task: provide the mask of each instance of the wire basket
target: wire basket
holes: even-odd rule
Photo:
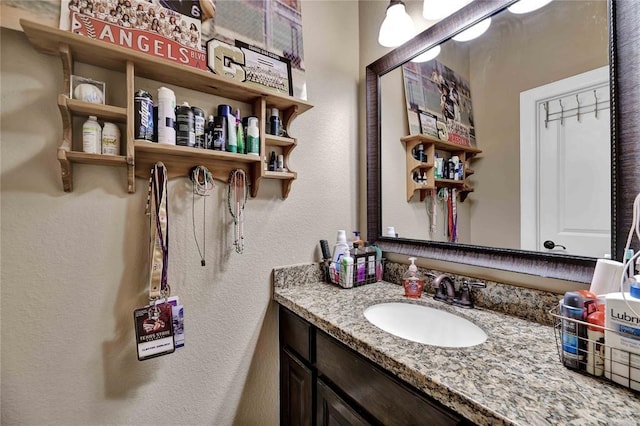
[[[611,328],[598,326],[584,321],[563,316],[561,306],[559,305],[549,312],[554,319],[554,330],[559,358],[562,364],[568,368],[617,383],[636,392],[640,392],[640,353],[633,353],[612,345],[612,341],[622,338],[637,341],[637,347],[640,348],[640,335],[618,331]]]
[[[344,288],[351,288],[382,281],[384,259],[376,259],[375,255],[364,257],[354,257],[354,263],[349,265],[341,265],[340,263],[330,262],[327,273],[329,282],[339,285]]]

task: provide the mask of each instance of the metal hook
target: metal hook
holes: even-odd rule
[[[577,112],[576,117],[577,115],[577,121],[580,122],[580,103],[578,94],[574,95],[576,96],[577,108]]]
[[[560,100],[559,98],[559,102],[561,110],[560,122],[562,126],[564,123],[564,109],[561,98]]]
[[[549,116],[549,103],[547,100],[543,105],[543,106],[545,110],[545,128],[548,128]]]
[[[598,100],[596,92],[596,90],[593,91],[593,92],[595,100],[595,118],[598,119]]]

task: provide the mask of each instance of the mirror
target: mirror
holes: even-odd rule
[[[546,254],[520,249],[520,235],[519,200],[510,204],[513,215],[517,215],[517,224],[508,229],[488,230],[485,225],[491,216],[478,215],[476,235],[484,232],[489,238],[474,239],[469,237],[456,243],[429,240],[414,232],[403,235],[398,220],[405,226],[409,221],[394,218],[393,213],[407,206],[407,194],[404,190],[405,165],[386,161],[388,144],[398,151],[404,149],[398,135],[408,135],[401,66],[413,57],[448,39],[455,34],[488,16],[496,15],[491,27],[511,31],[511,26],[521,26],[523,20],[533,20],[534,14],[544,16],[544,10],[556,3],[577,3],[583,7],[590,2],[553,2],[516,24],[511,24],[501,17],[511,14],[507,11],[494,15],[514,1],[492,1],[488,2],[474,2],[460,11],[430,28],[367,67],[368,238],[377,241],[384,250],[430,258],[582,282],[590,282],[595,259],[590,257],[558,254],[542,247]],[[624,92],[619,89],[623,86],[632,87],[638,77],[631,72],[625,73],[629,66],[634,67],[638,57],[628,40],[638,39],[638,24],[631,18],[638,15],[637,7],[629,2],[593,2],[595,7],[608,8],[604,13],[594,14],[593,31],[602,48],[589,50],[590,57],[586,69],[592,69],[607,63],[607,51],[610,46],[613,60],[610,66],[612,81],[611,96],[613,108],[610,112],[612,135],[611,188],[610,195],[612,201],[610,251],[616,260],[621,257],[631,219],[631,204],[640,187],[634,168],[639,166],[638,143],[627,132],[637,129],[637,89]],[[478,193],[471,193],[467,198],[467,204],[461,203],[460,220],[469,222],[470,211],[482,203],[484,199],[472,201],[479,194],[482,183],[500,183],[501,176],[487,158],[487,167],[481,167],[483,159],[477,159],[476,174],[471,180],[477,180]],[[446,41],[442,46],[441,60],[466,72],[466,68],[455,62],[457,57],[475,58],[473,53],[447,50],[456,41]],[[483,127],[475,113],[479,149],[491,147],[490,126]],[[467,49],[476,49],[476,58],[483,56],[495,60],[488,48],[479,51],[484,35],[467,45]],[[384,192],[391,173],[401,174],[400,191]],[[403,238],[394,239],[383,236],[382,230],[388,225],[395,225]],[[519,169],[518,146],[507,149],[515,154],[515,161],[510,162],[502,169]],[[429,228],[425,204],[416,202],[420,209],[424,229]],[[481,105],[483,114],[492,102],[479,97],[479,102],[474,104],[474,109]],[[481,73],[478,78],[470,77],[471,85],[476,81],[476,87],[489,78]],[[387,117],[389,110],[393,114],[403,113],[400,120]],[[518,133],[518,122],[505,124]],[[512,185],[521,179],[517,174],[515,178],[505,179]],[[608,41],[606,28],[609,24],[613,37]],[[491,239],[492,234],[500,234],[508,239]],[[594,25],[600,15],[600,30]],[[511,93],[510,97],[518,99],[520,93]],[[550,81],[558,80],[558,76],[550,76]],[[479,66],[480,71],[487,70],[487,66]],[[395,124],[400,124],[400,129],[394,129]],[[565,70],[565,76],[572,73]],[[545,82],[541,76],[540,85]]]

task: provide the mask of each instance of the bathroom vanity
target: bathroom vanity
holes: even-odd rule
[[[336,420],[339,424],[565,424],[579,422],[587,424],[636,424],[640,410],[640,401],[637,394],[613,384],[565,368],[559,361],[552,327],[484,309],[465,310],[436,301],[426,293],[418,300],[406,300],[401,286],[386,281],[346,290],[321,281],[321,275],[312,273],[314,266],[298,266],[274,271],[274,300],[280,304],[279,318],[281,365],[281,424],[314,424],[329,424]],[[486,332],[488,339],[482,344],[466,348],[444,348],[412,342],[383,331],[367,321],[364,315],[365,308],[382,302],[407,302],[442,309],[472,321]],[[439,324],[423,324],[428,328],[437,328]]]

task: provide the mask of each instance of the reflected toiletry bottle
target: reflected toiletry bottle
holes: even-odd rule
[[[420,298],[422,294],[424,286],[424,279],[420,275],[418,271],[417,267],[414,262],[417,259],[414,257],[410,257],[411,264],[409,265],[408,269],[403,276],[403,284],[406,297],[413,298]]]

